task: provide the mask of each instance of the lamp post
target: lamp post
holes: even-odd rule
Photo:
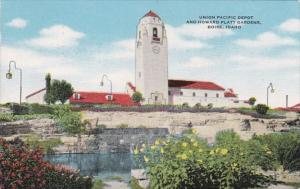
[[[106,74],[105,73],[102,77],[100,84],[100,86],[104,86],[104,79],[107,79],[110,83],[110,95],[112,95],[112,81],[110,80]]]
[[[269,90],[271,87],[271,93],[274,93],[275,89],[274,90],[273,85],[274,84],[270,83],[267,88],[267,107],[269,103]]]
[[[16,62],[12,60],[9,62],[9,69],[7,73],[6,74],[6,78],[8,79],[12,79],[13,74],[11,72],[11,64],[14,64],[14,69],[19,71],[20,73],[20,93],[19,102],[21,105],[22,101],[22,69],[17,67],[16,64]]]

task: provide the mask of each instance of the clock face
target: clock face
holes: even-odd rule
[[[160,52],[160,47],[158,46],[153,46],[152,49],[153,52],[157,54]]]

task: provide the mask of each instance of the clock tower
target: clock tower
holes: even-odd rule
[[[136,90],[142,93],[145,100],[144,104],[168,104],[168,49],[166,32],[164,24],[161,19],[158,15],[151,11],[141,18],[137,27],[137,32],[135,48],[135,80]]]

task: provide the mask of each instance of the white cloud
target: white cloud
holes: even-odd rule
[[[169,49],[184,50],[192,49],[196,49],[208,47],[209,46],[205,43],[200,40],[205,40],[219,37],[224,36],[231,35],[234,33],[230,30],[224,29],[216,30],[207,28],[207,25],[189,25],[185,24],[177,27],[174,27],[170,25],[166,25],[167,37],[168,37]]]
[[[300,56],[298,53],[294,52],[290,52],[277,56],[272,56],[272,57],[260,55],[233,55],[230,59],[231,61],[236,62],[239,66],[240,69],[250,70],[251,69],[260,70],[273,69],[292,68],[296,68],[299,66],[300,62]]]
[[[279,28],[283,31],[292,32],[300,32],[300,19],[292,18],[287,20],[286,21],[281,24],[280,24]]]
[[[42,29],[39,33],[40,35],[39,37],[31,39],[25,41],[25,43],[32,46],[50,49],[62,48],[66,48],[73,47],[77,45],[79,40],[85,36],[85,34],[81,32],[76,31],[69,27],[65,25],[54,25],[50,27]]]
[[[131,60],[133,61],[134,60],[135,46],[135,39],[124,39],[126,40],[115,41],[109,44],[103,46],[96,50],[95,54],[94,52],[94,57],[96,60],[101,62],[106,61],[123,60],[121,61]]]
[[[236,44],[244,47],[255,48],[267,48],[281,46],[293,46],[299,44],[299,41],[289,37],[282,37],[275,34],[271,32],[266,32],[257,36],[257,38],[253,40],[245,39],[240,39],[233,42]]]
[[[59,76],[72,75],[79,73],[80,69],[77,69],[74,65],[74,60],[58,55],[48,55],[35,51],[25,48],[20,48],[11,46],[7,46],[5,45],[1,47],[2,52],[2,56],[1,59],[4,64],[2,64],[2,66],[6,63],[8,64],[9,61],[12,60],[16,61],[18,66],[22,68],[25,71],[29,70],[32,71],[40,73],[45,73],[50,72],[54,74]]]
[[[210,66],[215,64],[215,62],[210,59],[202,57],[200,57],[194,56],[196,57],[191,57],[187,62],[183,64],[185,67],[192,68],[200,68]]]
[[[20,28],[18,29],[25,28],[27,25],[27,21],[25,19],[19,18],[14,18],[14,19],[7,23],[6,24],[7,26],[15,28]]]

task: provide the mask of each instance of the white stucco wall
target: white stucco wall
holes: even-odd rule
[[[190,105],[188,106],[193,106],[198,103],[199,103],[203,106],[207,106],[208,104],[212,103],[214,107],[248,107],[249,105],[243,101],[239,101],[238,98],[228,98],[224,97],[224,91],[220,90],[211,90],[191,89],[173,88],[169,88],[170,93],[171,93],[169,97],[169,104],[175,104],[173,105],[187,103]],[[219,93],[219,97],[215,96]],[[205,92],[207,95],[207,97],[205,97]],[[195,96],[193,96],[193,93],[195,93]],[[179,93],[182,92],[182,95]]]
[[[142,18],[139,23],[137,29],[136,47],[135,72],[135,80],[136,90],[142,93],[145,100],[144,103],[154,103],[154,96],[158,96],[158,101],[161,101],[161,103],[168,103],[168,51],[167,38],[165,28],[163,22],[157,17],[152,17],[148,16]],[[160,38],[160,41],[153,40],[153,27],[157,28],[157,37]]]
[[[46,90],[42,91],[30,97],[26,98],[26,102],[29,103],[34,103],[45,104],[44,99],[44,95],[46,94]]]

